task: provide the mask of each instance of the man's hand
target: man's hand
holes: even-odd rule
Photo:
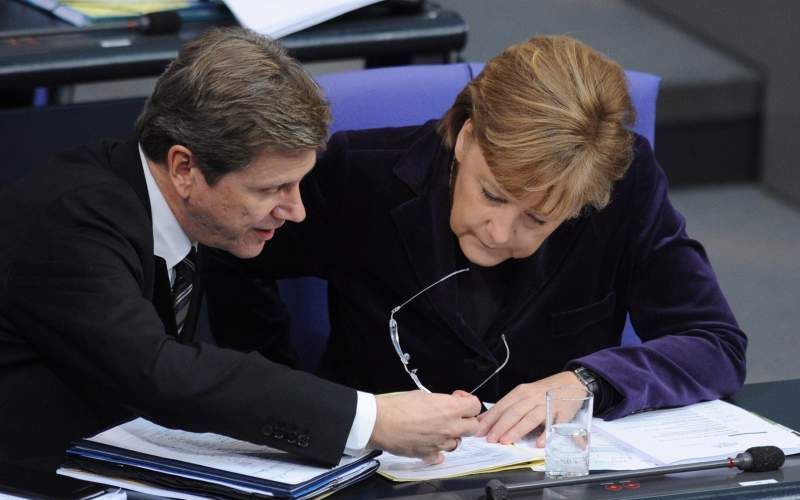
[[[382,449],[397,455],[419,457],[429,464],[441,463],[444,457],[441,451],[451,451],[457,447],[461,436],[474,435],[479,425],[476,417],[482,408],[479,400],[473,396],[460,396],[440,394],[430,394],[420,391],[414,391],[395,394],[376,395],[377,417],[374,429],[368,445],[371,448]]]
[[[488,442],[507,444],[515,442],[538,427],[545,427],[546,409],[545,397],[546,391],[553,388],[573,386],[583,388],[585,387],[572,371],[559,373],[532,383],[518,385],[501,399],[488,411],[479,416],[480,425],[476,436],[486,436]],[[536,446],[543,447],[545,443],[545,435],[543,431],[536,442]],[[565,414],[560,418],[567,418]]]

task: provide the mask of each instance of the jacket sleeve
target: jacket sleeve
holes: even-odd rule
[[[745,376],[745,352],[747,341],[745,334],[740,330],[719,286],[703,247],[696,241],[687,236],[683,217],[672,207],[667,195],[667,180],[646,141],[638,139],[632,172],[634,179],[632,204],[633,220],[629,241],[631,261],[627,286],[629,311],[634,328],[643,341],[642,345],[608,348],[573,361],[572,365],[580,364],[592,369],[612,385],[622,396],[622,400],[605,413],[604,418],[617,418],[640,410],[683,405],[732,395],[742,386]]]
[[[245,353],[201,343],[183,345],[167,335],[145,288],[144,261],[153,258],[150,240],[141,236],[150,231],[150,220],[131,191],[113,185],[90,185],[63,196],[35,218],[11,264],[5,297],[12,324],[69,387],[92,398],[95,405],[119,405],[160,424],[197,432],[214,432],[278,448],[328,464],[339,462],[355,413],[356,391],[274,363],[256,353]]]

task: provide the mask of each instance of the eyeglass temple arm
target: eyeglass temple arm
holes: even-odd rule
[[[477,391],[491,379],[500,371],[504,368],[509,360],[510,356],[510,350],[504,334],[501,334],[501,338],[504,344],[506,351],[506,355],[505,359],[501,365],[491,374],[482,382],[469,393],[473,394]]]
[[[416,373],[417,369],[409,370],[408,364],[411,356],[407,353],[403,353],[399,343],[399,334],[397,324],[393,317],[394,313],[399,308],[395,308],[390,315],[390,334],[393,346],[399,357],[407,374],[411,377],[412,380],[419,389],[427,393],[431,393],[431,391],[421,383]]]
[[[416,373],[417,369],[409,370],[408,365],[411,355],[402,351],[399,340],[399,333],[397,323],[394,318],[394,314],[407,304],[420,295],[436,285],[457,274],[464,272],[469,271],[469,267],[455,271],[441,278],[423,289],[402,303],[391,310],[389,323],[390,331],[390,335],[394,349],[400,358],[406,372],[412,379],[417,387],[424,392],[431,393],[431,391],[424,386],[419,379]]]
[[[443,277],[427,286],[405,301],[398,306],[392,309],[390,317],[391,317],[403,307],[420,295],[424,293],[431,288],[455,275],[468,271],[469,271],[469,268],[463,268],[450,273]]]

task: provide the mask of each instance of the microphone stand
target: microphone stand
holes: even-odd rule
[[[487,500],[504,500],[509,498],[510,493],[551,487],[566,486],[589,483],[599,483],[666,474],[678,473],[721,468],[738,468],[745,471],[755,471],[760,472],[779,469],[783,464],[785,459],[784,453],[777,447],[768,446],[751,448],[733,458],[689,464],[665,466],[635,471],[610,472],[569,478],[551,479],[507,485],[496,479],[488,480],[485,490]]]

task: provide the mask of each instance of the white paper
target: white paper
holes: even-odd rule
[[[293,485],[306,481],[326,472],[331,469],[309,465],[285,452],[265,446],[247,442],[212,433],[195,433],[165,428],[141,418],[136,419],[108,430],[87,440],[156,456],[241,474],[262,479],[267,479]],[[343,466],[359,459],[359,457],[343,457],[338,466]]]
[[[416,481],[459,476],[477,472],[491,468],[497,468],[544,459],[544,449],[494,443],[488,443],[485,438],[471,437],[465,437],[455,452],[444,452],[445,458],[441,464],[435,465],[427,465],[420,459],[396,456],[386,452],[377,458],[380,463],[379,473],[399,481]]]
[[[665,409],[634,414],[618,420],[607,422],[603,421],[593,422],[593,431],[598,429],[608,434],[612,439],[626,444],[647,459],[660,465],[688,463],[732,457],[750,447],[771,445],[779,447],[787,454],[800,453],[800,436],[784,427],[777,425],[734,405],[717,400],[674,409]]]
[[[58,474],[82,480],[115,486],[129,490],[156,496],[184,500],[207,500],[208,497],[204,497],[174,490],[153,486],[140,482],[131,480],[115,478],[101,475],[73,468],[62,467],[57,470]]]
[[[380,0],[292,0],[288,1],[280,0],[224,0],[224,2],[236,18],[240,24],[257,32],[275,38],[279,38],[323,22],[342,14],[379,1]]]
[[[596,423],[601,420],[593,417],[592,430],[590,436],[590,470],[636,470],[654,467],[657,465],[640,455],[636,450],[629,449],[597,430]],[[545,448],[538,448],[535,443],[538,433],[531,433],[515,445],[519,447],[539,450],[543,453]],[[532,467],[533,470],[544,470],[544,464],[538,464]]]
[[[170,489],[134,480],[110,477],[70,467],[62,467],[57,470],[57,474],[83,480],[120,487],[125,490],[117,490],[117,494],[122,496],[112,497],[108,496],[94,497],[90,500],[100,499],[105,500],[126,500],[125,489],[159,497],[173,498],[183,500],[205,500],[210,497],[196,495],[178,490]],[[365,472],[374,466],[374,461],[370,460],[358,466],[339,478],[338,485]],[[256,492],[260,495],[264,496],[273,494],[260,490],[252,490],[228,484],[227,486],[235,488],[245,492]],[[322,494],[329,490],[332,484],[313,493],[317,495]],[[4,500],[1,495],[0,500]]]

